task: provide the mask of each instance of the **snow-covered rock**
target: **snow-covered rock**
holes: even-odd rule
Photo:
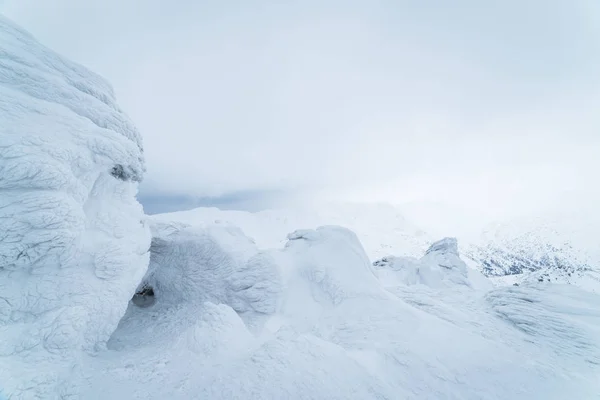
[[[460,257],[456,238],[446,238],[434,242],[420,259],[400,256],[389,256],[374,262],[379,277],[386,286],[405,285],[413,285],[420,284],[435,289],[464,287],[489,289],[491,285],[479,272],[468,267]]]
[[[83,351],[92,353],[102,349],[117,325],[147,267],[150,236],[141,207],[135,199],[138,183],[145,172],[140,135],[133,124],[117,105],[111,87],[99,76],[76,64],[62,58],[40,44],[29,34],[0,15],[0,389],[12,399],[29,398],[56,398],[58,393],[66,398],[76,392],[77,361]]]
[[[209,224],[194,227],[179,223],[168,223],[154,222],[151,227],[153,234],[149,269],[138,288],[139,296],[148,300],[132,300],[126,313],[109,343],[111,349],[123,350],[170,343],[172,339],[184,331],[195,331],[198,323],[197,319],[206,313],[214,311],[214,305],[227,306],[226,314],[234,313],[244,329],[261,330],[265,317],[277,311],[282,289],[282,280],[279,266],[267,252],[260,252],[252,240],[238,228],[228,223]],[[154,334],[144,335],[146,331]]]
[[[179,304],[183,303],[200,304],[209,301],[216,303],[227,303],[230,296],[230,285],[228,281],[258,250],[252,241],[243,234],[237,227],[217,225],[202,227],[183,227],[173,231],[171,226],[164,227],[159,224],[154,226],[149,269],[143,283],[152,287],[156,296],[162,303]]]

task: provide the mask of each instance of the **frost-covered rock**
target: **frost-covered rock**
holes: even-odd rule
[[[152,301],[133,300],[117,331],[113,334],[109,346],[114,349],[120,349],[169,343],[184,330],[194,330],[197,323],[197,318],[212,310],[207,304],[226,305],[232,313],[236,312],[250,328],[259,330],[264,317],[276,312],[282,289],[281,273],[278,265],[267,252],[259,252],[254,242],[235,226],[221,223],[194,227],[179,223],[153,222],[150,264],[147,273],[138,287],[138,293],[151,290]],[[144,331],[153,331],[153,335],[143,336]]]
[[[143,220],[143,210],[135,199],[138,181],[142,179],[144,168],[140,135],[133,124],[117,105],[112,89],[103,79],[80,66],[62,58],[40,44],[29,34],[0,15],[0,388],[11,398],[55,398],[58,392],[65,397],[75,392],[74,366],[81,351],[94,352],[102,348],[118,324],[136,287],[147,269],[150,234]]]
[[[253,240],[247,237],[238,227],[222,223],[200,227],[184,227],[180,229],[172,230],[172,226],[156,223],[153,227],[154,236],[152,242],[150,268],[144,283],[154,288],[155,295],[160,302],[176,304],[199,304],[207,301],[229,305],[237,312],[243,314],[273,314],[276,310],[277,299],[281,289],[281,282],[279,268],[267,253],[259,252]]]
[[[160,303],[179,304],[201,304],[207,301],[215,303],[228,303],[230,288],[228,281],[258,250],[252,241],[243,234],[237,227],[216,225],[203,227],[182,227],[173,229],[173,225],[154,224],[150,264],[144,283],[153,288],[155,296]]]
[[[420,271],[420,274],[424,283],[430,286],[435,286],[443,282],[456,285],[470,286],[467,273],[467,266],[463,260],[459,257],[457,240],[454,238],[445,238],[432,244],[420,261],[423,266]]]
[[[490,288],[491,284],[477,271],[468,268],[465,262],[460,258],[457,240],[453,238],[445,238],[432,244],[421,259],[409,257],[386,257],[373,263],[377,269],[379,277],[386,286],[421,284],[435,289],[465,287],[472,288]]]

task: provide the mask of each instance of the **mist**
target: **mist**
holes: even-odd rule
[[[600,118],[600,6],[594,1],[453,1],[391,1],[271,2],[121,1],[85,2],[65,0],[49,4],[25,0],[10,0],[0,3],[0,11],[23,26],[46,45],[100,73],[112,83],[120,103],[143,133],[148,173],[141,189],[143,199],[194,199],[193,204],[259,209],[300,198],[404,204],[442,204],[472,211],[473,218],[493,219],[565,207],[578,207],[580,201],[600,198],[597,182]]]

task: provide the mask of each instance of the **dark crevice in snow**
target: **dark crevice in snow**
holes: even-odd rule
[[[125,181],[140,181],[140,178],[138,174],[130,168],[126,168],[120,164],[116,164],[111,170],[110,174],[114,177],[120,180]]]
[[[152,306],[156,302],[154,290],[150,285],[143,284],[141,288],[133,295],[132,301],[136,306],[144,308]]]

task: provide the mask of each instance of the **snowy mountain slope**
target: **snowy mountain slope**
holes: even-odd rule
[[[535,218],[526,218],[489,226],[478,236],[473,238],[469,247],[465,252],[465,256],[482,266],[482,270],[487,276],[496,277],[515,275],[516,280],[532,282],[541,281],[560,283],[575,284],[588,290],[600,292],[600,242],[595,239],[595,231],[600,225],[595,212],[586,213],[569,211],[562,214]]]
[[[140,136],[132,123],[116,104],[112,88],[98,76],[50,51],[11,22],[0,16],[0,392],[8,393],[10,399],[67,397],[78,390],[72,383],[79,372],[75,367],[84,352],[94,352],[103,348],[126,309],[127,303],[147,268],[150,232],[143,222],[142,209],[135,199],[138,181],[142,178],[144,167]]]
[[[499,223],[486,223],[490,218],[462,208],[435,203],[420,203],[406,204],[399,207],[402,214],[410,221],[432,234],[458,236],[461,250],[468,264],[479,268],[496,282],[513,284],[524,281],[549,281],[573,284],[592,290],[600,291],[600,243],[595,236],[600,224],[600,215],[597,211],[597,203],[592,199],[582,198],[577,200],[577,208],[567,203],[560,210],[546,209],[541,205],[536,215],[506,217]]]

